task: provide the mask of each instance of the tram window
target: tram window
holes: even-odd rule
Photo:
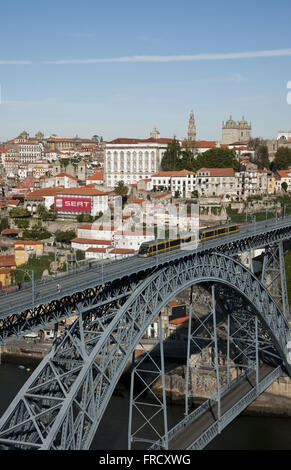
[[[139,252],[141,254],[146,254],[148,249],[148,247],[146,246],[141,246]]]
[[[229,227],[229,232],[231,232],[237,230],[237,226],[233,226]]]
[[[214,231],[209,231],[211,232],[206,232],[205,234],[205,238],[211,237],[214,236],[215,232],[214,234]]]

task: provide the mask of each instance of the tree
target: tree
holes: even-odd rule
[[[121,181],[120,180],[116,186],[115,186],[114,190],[117,194],[122,196],[126,196],[128,192],[128,188],[124,183],[122,180]]]
[[[40,240],[49,238],[53,235],[48,231],[47,232],[46,228],[42,226],[40,220],[38,223],[33,226],[30,230],[25,230],[24,229],[22,238],[25,240]]]
[[[15,208],[11,210],[9,214],[11,218],[21,218],[30,217],[31,215],[31,214],[27,209],[23,208]]]
[[[72,239],[76,238],[76,232],[72,230],[68,230],[66,231],[58,231],[56,232],[55,241],[58,242],[68,244],[70,243]]]
[[[1,217],[0,224],[0,232],[2,232],[2,230],[9,228],[9,221],[8,217]]]
[[[256,138],[250,138],[248,142],[247,146],[249,149],[253,149],[256,150],[259,146],[264,145],[264,141],[263,139],[259,137],[254,137]]]
[[[279,147],[275,155],[275,157],[272,163],[271,167],[272,169],[281,170],[286,170],[290,168],[291,166],[291,149],[286,147]]]
[[[281,187],[283,190],[283,191],[287,192],[288,188],[288,186],[287,182],[283,181],[285,182],[282,182]]]
[[[84,260],[85,258],[85,252],[81,250],[76,250],[76,260],[79,261]]]
[[[37,209],[37,213],[40,218],[43,218],[44,214],[47,212],[45,206],[41,204],[40,204]]]
[[[221,148],[213,148],[203,153],[198,155],[194,162],[194,168],[195,172],[201,168],[232,168],[237,171],[239,166],[236,155],[234,150]]]
[[[16,220],[15,222],[19,230],[20,229],[26,229],[28,228],[30,223],[28,219],[19,219],[21,220]]]
[[[258,165],[258,169],[269,169],[270,164],[269,160],[269,156],[268,147],[265,145],[260,145],[256,148],[253,160],[254,163]]]
[[[181,169],[179,163],[181,159],[181,147],[179,143],[176,139],[175,137],[174,137],[172,142],[168,143],[166,151],[164,153],[161,163],[161,169],[164,171],[177,170]]]

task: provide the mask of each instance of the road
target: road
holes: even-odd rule
[[[46,304],[53,300],[59,299],[66,295],[70,295],[101,284],[149,269],[156,267],[161,268],[165,263],[185,257],[188,254],[202,253],[209,250],[214,251],[218,248],[226,244],[232,245],[238,241],[253,237],[262,233],[268,233],[275,229],[281,229],[286,227],[291,228],[291,216],[280,219],[272,219],[254,224],[250,224],[242,225],[239,232],[212,240],[206,241],[193,248],[188,246],[181,249],[148,258],[142,258],[137,255],[126,258],[121,260],[92,263],[91,268],[87,267],[72,273],[59,273],[57,277],[44,281],[35,282],[33,296],[31,285],[29,285],[19,291],[10,292],[0,296],[0,318],[5,318],[11,314],[16,314],[32,307],[34,299],[34,306],[42,304]],[[61,284],[61,292],[57,292],[57,283]],[[258,240],[256,248],[264,245]]]
[[[188,424],[180,434],[172,439],[169,443],[169,450],[185,450],[209,428],[213,424],[214,424],[217,418],[218,407],[216,403],[211,409],[207,410],[194,421]],[[221,398],[221,416],[231,408],[255,386],[256,380],[255,372],[254,372],[237,384]],[[264,363],[259,370],[259,380],[261,380],[275,369],[271,366]]]

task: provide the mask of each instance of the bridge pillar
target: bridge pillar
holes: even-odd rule
[[[167,411],[165,373],[164,354],[163,343],[164,339],[162,319],[161,313],[159,313],[159,343],[151,350],[147,350],[141,339],[140,343],[143,353],[140,357],[136,357],[136,350],[132,356],[132,361],[129,412],[128,441],[128,450],[131,450],[134,444],[139,445],[153,443],[161,439],[161,447],[168,451],[168,434]],[[160,379],[162,387],[161,397],[153,388]],[[162,415],[162,428],[157,421],[158,415]]]
[[[218,345],[217,332],[216,311],[215,288],[212,284],[211,291],[212,314],[213,320],[213,330],[214,338],[215,360],[215,367],[217,386],[217,413],[218,429],[218,433],[220,433],[220,429],[221,409],[221,402],[220,381],[219,366]]]
[[[281,241],[277,243],[267,246],[265,251],[263,264],[262,275],[262,282],[270,292],[274,299],[279,305],[285,317],[289,322],[290,318],[289,307],[288,299],[286,277],[284,258],[283,242]]]
[[[192,320],[193,300],[193,284],[190,288],[189,305],[189,319],[188,324],[187,345],[187,355],[186,362],[185,393],[185,415],[186,417],[189,413],[189,394],[190,364],[190,359],[191,337]]]

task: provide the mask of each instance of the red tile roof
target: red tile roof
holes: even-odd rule
[[[17,235],[22,232],[20,229],[7,229],[9,228],[2,230],[1,235],[3,236],[12,234],[16,234]]]
[[[137,203],[141,203],[144,202],[144,199],[133,199],[129,198],[128,201],[129,202]]]
[[[278,170],[277,172],[281,178],[286,178],[291,177],[291,169],[289,170]]]
[[[162,138],[158,139],[150,138],[146,139],[126,138],[118,138],[106,143],[109,144],[130,144],[149,143],[156,143],[167,144],[173,142],[173,139],[171,138]]]
[[[43,241],[41,240],[36,241],[32,240],[25,241],[23,240],[19,240],[14,242],[14,245],[36,245],[43,244]]]
[[[101,181],[104,179],[104,174],[103,172],[99,172],[97,173],[96,173],[87,178],[87,180],[94,180],[92,181],[96,180]]]
[[[33,191],[34,192],[27,193],[29,194],[25,197],[28,199],[39,198],[41,198],[45,196],[53,196],[59,193],[60,191],[60,187],[56,188],[48,187],[50,188],[45,188]]]
[[[103,253],[107,253],[107,251],[110,247],[111,249],[111,246],[104,248],[98,248],[92,247],[87,249],[86,252],[90,252]]]
[[[162,193],[164,194],[160,194],[152,196],[153,198],[157,198],[157,199],[169,196],[171,196],[171,194],[169,193]]]
[[[101,245],[111,245],[113,241],[109,240],[98,240],[86,238],[78,238],[78,237],[71,240],[72,243],[88,244]]]
[[[136,251],[132,249],[120,248],[113,248],[113,249],[109,251],[109,253],[122,254],[130,254],[135,252]]]
[[[175,171],[161,171],[151,176],[153,177],[184,177],[190,175],[195,175],[195,173],[184,169],[185,170]]]
[[[67,174],[63,172],[58,174],[54,177],[56,178],[57,177],[66,177],[72,179],[76,181],[79,181],[79,179],[71,175]]]
[[[57,194],[60,195],[64,194],[71,195],[82,195],[93,196],[102,195],[106,195],[108,194],[104,192],[90,187],[91,188],[85,187],[79,187],[75,188],[71,188],[59,190]]]
[[[177,325],[182,324],[188,321],[189,319],[189,315],[187,315],[187,316],[174,319],[175,320],[170,320],[170,323],[173,324]]]
[[[16,266],[15,259],[14,255],[3,255],[1,256],[0,257],[0,267],[7,267]]]
[[[206,173],[206,172],[209,173],[210,176],[225,177],[231,177],[235,176],[235,173],[233,168],[201,168],[197,171],[197,175],[203,172]]]

